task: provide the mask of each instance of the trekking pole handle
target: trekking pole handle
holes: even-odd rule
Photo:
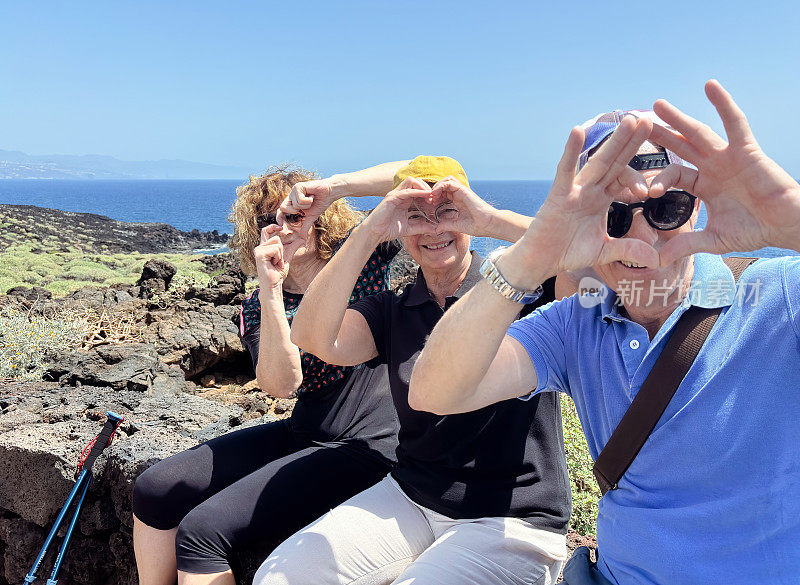
[[[95,461],[106,447],[110,444],[111,439],[118,426],[125,418],[113,412],[109,411],[107,414],[107,420],[103,428],[97,437],[81,467],[83,469],[90,470]]]

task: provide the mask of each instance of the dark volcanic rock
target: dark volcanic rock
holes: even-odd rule
[[[145,263],[142,273],[136,284],[140,289],[140,296],[148,298],[154,294],[162,293],[166,291],[172,279],[177,272],[177,268],[172,264],[164,260],[156,259],[151,259]]]
[[[116,440],[97,461],[93,469],[94,480],[89,489],[76,532],[59,579],[60,585],[136,585],[136,574],[132,546],[131,494],[135,478],[152,464],[168,456],[197,444],[194,434],[210,438],[229,431],[241,422],[242,410],[186,394],[178,396],[152,396],[138,392],[93,387],[65,388],[55,383],[0,383],[0,529],[0,585],[21,583],[43,543],[44,538],[74,483],[74,474],[82,448],[102,429],[107,409],[125,416]],[[42,567],[40,577],[49,575],[49,567]]]
[[[187,377],[194,377],[220,364],[239,365],[241,371],[249,371],[249,355],[242,345],[236,323],[239,315],[238,307],[227,305],[216,306],[194,299],[176,303],[174,307],[164,311],[152,311],[148,317],[151,322],[142,335],[143,340],[156,346],[162,363],[179,365]]]
[[[225,252],[208,255],[198,255],[198,260],[205,265],[205,271],[211,274],[219,274],[232,269],[237,270],[239,269],[239,264],[235,257],[229,252]]]
[[[56,314],[62,309],[93,310],[107,320],[109,330],[102,332],[92,344],[105,343],[90,350],[81,350],[50,356],[47,379],[74,385],[79,383],[142,391],[159,385],[160,391],[173,393],[183,390],[182,376],[195,377],[215,368],[236,369],[241,372],[250,372],[249,356],[240,341],[238,331],[239,306],[245,295],[245,277],[238,268],[232,268],[214,277],[208,287],[190,289],[184,294],[188,298],[165,306],[135,297],[151,297],[154,292],[163,292],[175,272],[174,265],[154,259],[147,263],[137,286],[116,285],[110,288],[84,287],[62,298],[35,302],[19,299],[22,306],[40,315]],[[137,331],[134,341],[146,343],[107,344],[122,321],[132,324]]]
[[[145,263],[141,276],[137,284],[140,286],[142,282],[153,279],[157,279],[164,282],[165,287],[169,286],[171,280],[177,272],[177,268],[168,261],[157,259],[152,259]]]
[[[26,205],[0,204],[0,223],[4,224],[3,233],[0,233],[0,252],[13,241],[57,239],[63,246],[74,246],[86,252],[99,253],[119,253],[130,252],[153,253],[183,253],[203,249],[219,248],[227,242],[228,236],[216,232],[182,231],[164,223],[122,222],[97,214],[69,212]]]
[[[202,288],[191,287],[184,296],[187,301],[194,298],[216,305],[220,305],[237,304],[241,303],[245,295],[245,275],[237,268],[229,268],[224,272],[214,277],[208,287]]]
[[[52,298],[52,294],[49,290],[36,286],[30,288],[23,286],[16,286],[6,291],[6,295],[18,297],[25,300],[32,301],[44,300]]]
[[[160,361],[155,345],[134,343],[133,344],[101,345],[89,350],[78,350],[64,356],[47,370],[47,379],[59,380],[63,383],[74,385],[82,384],[97,386],[107,386],[118,390],[145,391],[152,390],[160,394],[177,394],[187,389],[187,384],[181,370],[167,366]]]
[[[409,284],[415,280],[417,275],[417,270],[419,266],[403,247],[397,254],[390,265],[390,274],[391,288],[394,290],[401,290],[405,285]]]

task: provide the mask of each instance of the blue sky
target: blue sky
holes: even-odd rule
[[[38,154],[106,154],[129,160],[173,158],[262,169],[272,163],[291,161],[326,174],[427,153],[458,157],[471,177],[482,179],[550,179],[570,128],[599,112],[617,108],[649,107],[662,96],[721,132],[714,110],[705,100],[702,84],[711,77],[719,78],[746,111],[763,149],[795,176],[800,176],[800,114],[800,13],[792,2],[707,1],[650,3],[638,2],[347,2],[166,2],[0,2],[0,148]]]

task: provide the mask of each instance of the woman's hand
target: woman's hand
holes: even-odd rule
[[[289,266],[288,259],[285,255],[285,250],[280,238],[277,234],[282,229],[276,225],[269,225],[262,229],[259,244],[253,251],[258,275],[259,283],[262,290],[271,290],[276,291],[281,289],[284,280],[288,274]]]
[[[426,202],[430,204],[435,202],[431,189],[428,185],[419,179],[408,177],[401,182],[393,191],[389,192],[381,202],[361,224],[366,229],[372,234],[376,242],[381,242],[413,235],[427,233],[435,233],[437,229],[437,222],[418,209],[420,204]]]
[[[727,136],[727,142],[705,125],[683,113],[664,100],[655,102],[654,111],[676,131],[657,126],[653,130],[652,139],[696,166],[697,170],[681,166],[670,166],[654,179],[650,188],[650,196],[659,197],[670,187],[684,189],[700,198],[707,205],[708,221],[704,230],[676,236],[661,249],[661,266],[667,265],[682,257],[698,252],[722,253],[755,250],[767,245],[800,250],[800,185],[761,150],[742,111],[719,82],[712,80],[705,85],[706,95],[721,117]]]
[[[333,192],[332,179],[322,179],[301,182],[294,185],[289,194],[282,203],[277,213],[277,220],[279,225],[283,225],[288,217],[297,216],[301,223],[298,229],[302,227],[306,228],[314,223],[328,208],[337,198]]]
[[[442,230],[458,232],[478,237],[490,237],[490,226],[492,219],[498,210],[484,201],[469,188],[464,185],[454,177],[450,176],[443,179],[435,184],[431,194],[434,200],[442,199],[443,203],[437,207],[435,220],[438,221]]]

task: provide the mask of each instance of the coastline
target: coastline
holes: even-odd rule
[[[226,253],[229,236],[216,231],[202,232],[196,229],[185,231],[164,223],[118,221],[98,214],[73,212],[27,205],[0,204],[0,256],[3,260],[0,270],[0,294],[18,287],[37,287],[59,297],[86,286],[132,285],[141,274],[142,266],[150,260],[159,259],[175,264],[180,280],[196,285],[206,285],[213,274],[203,263],[203,257],[216,256]]]

